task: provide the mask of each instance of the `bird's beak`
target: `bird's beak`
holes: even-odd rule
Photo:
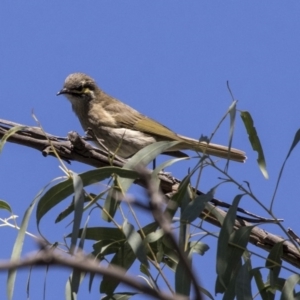
[[[66,88],[61,89],[58,93],[57,91],[57,96],[62,95],[60,94],[65,94],[69,93],[69,90]]]

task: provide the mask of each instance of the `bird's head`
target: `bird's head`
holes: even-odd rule
[[[68,76],[65,81],[63,88],[56,94],[59,95],[64,94],[70,101],[73,105],[75,105],[79,103],[77,102],[82,102],[83,100],[88,101],[95,99],[96,95],[95,95],[98,90],[98,88],[96,82],[92,78],[85,74],[81,73],[73,73]]]

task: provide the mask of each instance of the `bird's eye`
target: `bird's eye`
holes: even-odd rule
[[[82,92],[83,88],[82,84],[81,86],[77,86],[77,87],[73,89],[76,90],[78,92]]]
[[[92,91],[94,90],[94,86],[91,84],[86,84],[86,88],[87,88]]]

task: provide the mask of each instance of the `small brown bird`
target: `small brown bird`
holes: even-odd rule
[[[163,125],[150,118],[147,117],[120,101],[108,95],[100,89],[92,78],[82,73],[75,73],[68,76],[65,81],[63,89],[56,94],[58,95],[65,94],[72,105],[73,110],[76,114],[84,130],[91,129],[97,139],[101,141],[109,150],[124,158],[130,157],[138,151],[148,145],[157,141],[179,141],[180,143],[168,150],[168,154],[175,156],[187,156],[180,150],[186,150],[188,149],[205,153],[211,155],[240,162],[244,162],[246,158],[245,153],[237,149],[231,148],[229,153],[228,147],[196,140],[175,133]]]

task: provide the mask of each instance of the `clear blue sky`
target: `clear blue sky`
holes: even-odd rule
[[[252,190],[260,200],[269,205],[279,170],[289,148],[296,130],[300,127],[299,113],[300,109],[300,1],[149,1],[137,1],[55,1],[39,3],[34,1],[2,2],[0,12],[0,52],[1,118],[29,125],[36,125],[31,116],[32,109],[48,133],[64,136],[72,130],[83,132],[67,100],[56,95],[67,75],[73,72],[84,72],[92,76],[105,91],[182,134],[196,138],[203,134],[209,136],[231,103],[231,98],[225,85],[228,79],[234,94],[239,101],[237,108],[251,112],[264,148],[270,180],[265,180],[256,165],[256,153],[252,152],[246,133],[238,116],[234,147],[246,150],[248,158],[246,164],[231,164],[231,174],[241,182],[245,180],[251,183]],[[0,157],[0,198],[10,203],[20,222],[24,212],[39,190],[54,178],[63,175],[55,158],[45,158],[39,153],[31,149],[8,143]],[[300,151],[297,147],[287,164],[274,206],[276,216],[285,220],[284,226],[297,230],[299,223],[299,183]],[[203,286],[214,293],[216,239],[208,239],[211,251],[197,261],[200,279]],[[57,270],[50,272],[47,284],[47,299],[62,298],[67,272],[57,275]],[[53,242],[60,240],[62,235],[70,232],[67,224],[53,225],[58,209],[41,224],[44,233]],[[1,227],[1,240],[0,259],[8,259],[16,236],[16,230]],[[31,299],[42,299],[41,279],[43,272],[33,272],[31,286]],[[238,192],[234,186],[226,185],[219,189],[216,196],[229,203]],[[17,277],[17,289],[14,299],[25,299],[27,270]],[[217,181],[218,173],[206,172],[200,186],[203,191],[210,189]],[[170,169],[175,177],[182,178],[194,162],[183,162]],[[228,140],[228,121],[218,132],[213,142],[226,144]],[[245,198],[241,203],[244,208],[265,215],[251,199]],[[0,298],[5,300],[5,289],[6,275],[0,274]],[[91,168],[73,162],[71,168],[78,173]],[[25,244],[25,252],[35,250],[35,244],[28,238]],[[30,231],[37,234],[34,218],[30,224]],[[80,294],[82,300],[87,293],[87,281]],[[96,281],[92,293],[96,298],[98,288]],[[0,218],[9,217],[6,212],[0,210]],[[267,226],[269,231],[278,231],[274,226]]]

